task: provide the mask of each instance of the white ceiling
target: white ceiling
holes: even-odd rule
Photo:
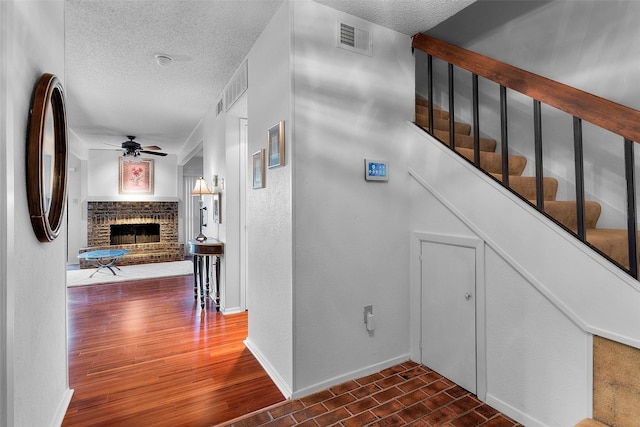
[[[65,90],[69,128],[90,148],[109,148],[106,144],[119,146],[127,135],[136,135],[141,145],[158,145],[168,153],[177,153],[208,109],[217,102],[223,89],[283,0],[66,0],[66,62]],[[320,3],[409,35],[429,29],[470,4],[475,0],[315,0]],[[175,59],[168,67],[161,67],[155,63],[155,54],[167,54]]]

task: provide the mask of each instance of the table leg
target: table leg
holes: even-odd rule
[[[209,269],[210,263],[210,257],[205,255],[204,260],[205,258],[206,268],[206,297],[209,297],[210,291],[210,273]]]
[[[91,278],[99,271],[104,268],[106,268],[110,270],[114,276],[116,275],[115,271],[111,268],[112,266],[120,270],[117,266],[114,265],[115,263],[120,257],[115,257],[113,258],[96,258],[94,264],[97,268],[97,270],[89,276]],[[109,260],[105,263],[104,261],[105,259]]]
[[[220,256],[216,256],[216,264],[215,268],[216,274],[216,296],[215,300],[216,304],[216,311],[219,311],[220,307],[220,263],[221,259]]]
[[[199,283],[199,287],[201,303],[201,308],[205,309],[204,308],[205,303],[204,301],[205,295],[204,297],[203,280],[203,265],[202,265],[204,261],[202,256],[199,256],[198,275]]]
[[[197,260],[198,256],[194,254],[193,259],[194,279],[194,299],[197,300],[198,294],[197,288],[198,284],[197,275],[198,277]]]

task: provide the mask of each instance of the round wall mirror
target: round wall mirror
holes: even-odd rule
[[[67,137],[66,118],[63,90],[59,81],[53,74],[43,74],[36,85],[32,101],[27,146],[26,176],[27,180],[27,195],[31,220],[34,231],[38,239],[43,242],[48,242],[53,240],[58,236],[66,204]]]

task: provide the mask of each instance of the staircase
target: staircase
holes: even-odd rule
[[[584,209],[586,236],[586,243],[625,269],[629,270],[628,247],[627,229],[606,229],[596,227],[601,213],[601,205],[594,201],[585,201]],[[571,232],[578,234],[577,210],[575,201],[564,201],[556,199],[558,184],[555,178],[545,177],[543,183],[544,214]],[[521,176],[528,161],[525,157],[517,155],[509,155],[508,167],[509,189],[535,206],[537,197],[536,190],[536,178],[532,176]],[[502,155],[496,152],[497,144],[495,140],[487,138],[480,138],[480,168],[500,182],[502,181]],[[468,123],[454,122],[454,145],[457,152],[474,164],[474,139],[471,135],[472,127]],[[433,105],[433,135],[446,145],[450,144],[450,126],[449,113]],[[428,132],[429,122],[428,100],[416,94],[416,124]]]

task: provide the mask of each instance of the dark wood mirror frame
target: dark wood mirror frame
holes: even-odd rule
[[[52,241],[58,236],[62,222],[66,205],[67,153],[67,132],[64,96],[62,86],[56,76],[49,74],[43,74],[36,85],[32,100],[28,134],[26,163],[27,197],[32,226],[39,241],[48,242]]]

